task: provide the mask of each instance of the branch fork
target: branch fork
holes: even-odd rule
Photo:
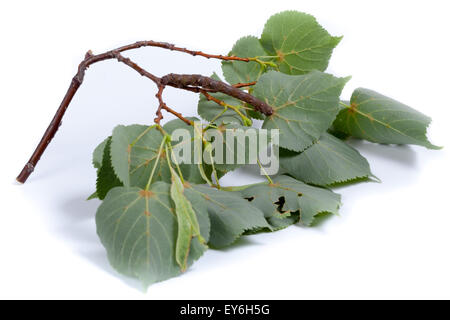
[[[239,88],[252,86],[257,82],[243,83],[232,85],[204,76],[196,74],[169,74],[160,78],[144,69],[127,57],[122,56],[122,52],[143,47],[157,47],[173,51],[183,52],[191,55],[228,61],[240,61],[244,62],[255,61],[255,58],[249,58],[208,54],[201,51],[194,51],[179,47],[169,43],[152,41],[149,41],[139,41],[135,43],[127,45],[96,55],[89,50],[79,65],[76,75],[73,77],[69,87],[62,101],[51,122],[38,145],[30,158],[16,179],[21,183],[25,183],[34,170],[36,165],[49,144],[55,135],[62,121],[62,119],[69,105],[77,91],[83,82],[86,70],[93,64],[101,61],[115,59],[119,62],[123,63],[133,69],[141,75],[151,80],[157,86],[158,90],[155,96],[159,103],[154,121],[158,126],[163,118],[162,109],[174,115],[189,125],[193,125],[191,121],[187,119],[180,113],[169,107],[163,100],[162,95],[166,86],[170,86],[184,90],[203,94],[210,100],[222,105],[221,101],[212,97],[209,93],[213,93],[220,92],[240,100],[252,106],[258,111],[269,117],[273,113],[273,109],[269,105]]]

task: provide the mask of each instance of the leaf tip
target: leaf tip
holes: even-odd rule
[[[331,37],[332,40],[331,41],[334,46],[336,46],[340,43],[343,38],[343,36],[335,36]]]
[[[373,174],[371,173],[369,176],[369,180],[373,182],[380,183],[382,183],[382,180]]]
[[[352,78],[352,77],[350,74],[349,76],[343,77],[342,80],[345,84],[351,80]]]
[[[425,147],[431,150],[441,150],[445,147],[443,146],[437,146],[430,143]]]
[[[95,192],[91,194],[86,200],[87,201],[97,198],[99,198],[97,192]]]

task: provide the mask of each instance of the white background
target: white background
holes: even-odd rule
[[[450,80],[449,41],[450,22],[447,1],[220,1],[78,1],[2,1],[0,5],[0,120],[1,158],[0,177],[0,298],[126,298],[149,299],[182,298],[264,299],[363,298],[450,298],[450,283],[449,136],[450,107],[448,97]],[[332,217],[319,227],[312,229],[295,226],[281,232],[248,237],[229,249],[208,252],[185,275],[151,286],[145,294],[137,282],[118,275],[108,264],[105,252],[96,235],[94,217],[99,201],[84,201],[95,187],[95,172],[91,165],[91,151],[118,124],[151,123],[156,105],[154,85],[117,62],[105,62],[91,67],[65,118],[64,123],[28,182],[22,186],[15,183],[15,178],[35,147],[59,104],[80,61],[88,48],[97,53],[138,40],[160,40],[212,53],[227,53],[238,38],[250,34],[259,36],[268,16],[287,8],[312,13],[332,35],[345,35],[330,61],[329,72],[339,76],[353,75],[341,98],[348,98],[354,88],[361,86],[373,89],[412,106],[434,118],[429,134],[431,142],[447,147],[440,151],[432,151],[419,147],[382,146],[358,141],[352,142],[370,162],[374,173],[383,183],[367,183],[338,189],[344,198],[340,217]],[[160,76],[170,72],[209,74],[220,69],[220,62],[154,49],[142,49],[126,54]],[[168,103],[189,115],[195,115],[197,95],[168,89],[165,96]],[[223,184],[238,184],[258,180],[244,169],[223,180]]]

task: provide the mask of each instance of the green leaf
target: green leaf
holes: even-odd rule
[[[201,184],[206,182],[202,177],[199,167],[195,164],[194,134],[194,130],[193,126],[188,125],[180,119],[176,119],[166,123],[162,128],[170,135],[172,135],[176,129],[181,129],[186,130],[192,138],[190,141],[184,141],[180,139],[180,141],[172,141],[172,145],[174,152],[178,152],[180,150],[188,143],[190,148],[191,158],[191,162],[186,164],[182,163],[179,164],[184,180],[188,181],[192,183],[196,183]],[[210,177],[212,172],[212,167],[206,164],[203,164],[203,168],[207,176]],[[194,121],[201,121],[197,118],[193,117],[188,117],[189,120]]]
[[[86,200],[88,201],[94,199],[98,198],[97,192],[93,192]]]
[[[343,140],[347,140],[350,136],[350,135],[337,129],[334,124],[336,123],[334,121],[333,124],[328,128],[327,132],[332,135],[339,139]],[[345,109],[344,105],[350,105],[350,102],[346,100],[342,100],[339,105],[339,112],[340,112]]]
[[[260,132],[257,128],[243,126],[235,123],[220,124],[217,128],[213,128],[206,130],[204,136],[206,140],[211,142],[215,146],[213,155],[216,156],[214,165],[217,170],[228,172],[247,164],[257,164],[258,155],[262,151],[261,147],[268,147],[269,142],[269,136],[266,142],[268,143],[262,146]],[[223,157],[218,156],[218,151],[221,150]]]
[[[137,187],[128,188],[124,187],[119,187],[112,189],[98,209],[96,216],[97,232],[103,245],[105,246],[110,263],[119,273],[138,278],[147,286],[155,282],[161,281],[180,274],[182,271],[175,259],[175,250],[177,234],[177,221],[173,204],[169,196],[169,184],[162,182],[157,182],[147,191]],[[196,237],[192,241],[186,265],[190,265],[204,253],[205,246],[200,243]],[[199,221],[204,216],[198,215]]]
[[[234,61],[222,61],[222,68],[223,74],[227,82],[232,84],[253,82],[258,80],[261,73],[261,66],[258,62],[250,61],[252,62]],[[240,57],[246,57],[250,58],[260,56],[266,56],[268,55],[262,46],[258,38],[251,36],[247,36],[239,39],[235,44],[229,54]]]
[[[276,231],[281,230],[287,228],[287,227],[297,223],[300,221],[300,215],[299,211],[295,211],[297,212],[281,213],[267,218],[268,223],[272,226],[272,231]]]
[[[178,231],[176,247],[176,260],[183,272],[187,267],[187,261],[189,254],[192,237],[198,237],[200,243],[204,244],[205,242],[200,233],[200,227],[195,213],[191,203],[189,201],[184,194],[184,187],[180,178],[171,167],[172,183],[170,190],[170,194],[175,206],[178,225]]]
[[[288,152],[280,153],[280,166],[284,169],[292,176],[307,183],[322,186],[345,182],[361,178],[366,178],[372,175],[369,164],[365,158],[356,150],[344,142],[325,132],[318,141],[301,153]]]
[[[313,70],[323,71],[326,69],[333,50],[341,40],[341,37],[333,37],[321,26],[317,22],[313,16],[303,13],[295,11],[285,11],[272,16],[267,22],[264,28],[261,38],[262,45],[269,55],[276,57],[275,61],[279,66],[280,71],[287,74],[305,74]]]
[[[225,108],[213,101],[208,101],[204,95],[200,94],[198,105],[198,113],[202,119],[209,121],[216,119],[215,124],[226,123],[236,123],[243,124],[242,118],[234,111],[232,109],[228,109],[224,111]],[[229,105],[242,107],[243,103],[239,100],[229,96],[222,93],[212,93],[211,95]],[[215,73],[210,77],[216,80],[222,80]],[[218,115],[221,118],[217,119]]]
[[[346,133],[354,137],[364,139],[372,142],[388,144],[411,144],[423,146],[430,149],[440,149],[440,147],[434,145],[429,142],[426,136],[427,128],[431,121],[431,118],[399,102],[368,89],[358,88],[353,92],[350,103],[346,108],[339,113],[333,125],[336,130]]]
[[[190,249],[191,241],[192,237],[193,239],[192,229],[187,212],[189,210],[193,210],[188,200],[182,195],[182,191],[178,189],[175,183],[172,183],[171,188],[171,197],[175,204],[178,225],[178,231],[176,245],[176,260],[180,267],[182,271],[186,270],[187,266],[187,261]]]
[[[108,140],[112,137],[108,137],[95,148],[93,154],[93,158],[92,162],[94,167],[97,169],[99,169],[102,165],[103,159],[104,149]]]
[[[348,78],[338,78],[318,71],[314,71],[306,75],[288,75],[278,72],[270,71],[262,76],[254,88],[254,94],[274,108],[274,114],[266,118],[263,124],[263,129],[280,129],[279,145],[284,148],[295,151],[302,151],[314,143],[331,125],[339,110],[339,97]]]
[[[215,248],[222,248],[231,244],[239,238],[245,231],[270,227],[264,218],[264,214],[257,208],[253,206],[247,201],[241,198],[237,193],[218,190],[208,187],[197,185],[193,185],[189,188],[185,189],[185,195],[191,201],[192,194],[196,194],[201,196],[206,204],[211,223],[211,229],[209,242],[209,246]]]
[[[121,181],[126,185],[137,186],[144,189],[156,164],[156,167],[152,182],[160,181],[171,182],[171,175],[169,167],[167,163],[168,159],[165,150],[162,150],[160,158],[157,162],[158,152],[164,136],[156,127],[151,127],[139,125],[132,125],[130,126],[119,126],[114,129],[112,139],[111,150],[112,162],[114,170]],[[196,165],[184,164],[180,165],[184,179],[193,183],[203,183],[205,182],[201,176]],[[177,119],[169,122],[164,127],[170,135],[178,127],[188,130],[189,134],[193,137],[193,131],[192,127]],[[172,143],[175,151],[182,145],[191,141],[181,141]],[[212,169],[206,167],[205,171],[210,174]],[[194,152],[190,153],[194,158]],[[192,142],[190,148],[194,147]]]
[[[130,175],[138,169],[147,168],[151,171],[151,164],[156,158],[157,151],[163,136],[159,131],[154,128],[149,130],[150,134],[146,138],[146,144],[152,146],[144,146],[143,151],[147,151],[146,158],[139,160],[135,155],[133,164],[131,155],[132,151],[132,143],[147,131],[148,126],[138,125],[133,125],[127,126],[119,125],[113,129],[111,148],[111,159],[114,170],[119,179],[123,182],[124,186],[141,186],[143,189],[148,181],[139,184],[131,183]],[[151,162],[147,160],[152,159]],[[142,174],[138,176],[143,176]]]
[[[103,148],[102,164],[99,168],[97,172],[96,195],[100,200],[104,199],[109,190],[113,188],[118,186],[122,186],[122,182],[118,178],[115,173],[112,167],[110,150],[111,144],[111,137],[104,141],[106,142]]]
[[[351,136],[348,134],[343,132],[336,129],[333,123],[330,128],[327,131],[328,133],[341,140],[346,140]]]
[[[250,109],[246,109],[247,116],[251,118],[259,120],[263,120],[265,119],[265,115],[255,110],[251,109],[253,107],[250,107]],[[248,105],[247,103],[246,105]]]
[[[183,129],[191,131],[193,130],[191,125],[189,125],[183,121],[177,118],[178,119],[171,120],[165,123],[163,126],[164,131],[168,133],[169,135],[173,133],[175,130],[179,129]],[[199,118],[195,117],[184,117],[187,119],[193,122],[197,121],[198,122],[202,121]]]
[[[259,184],[251,186],[241,191],[242,195],[249,200],[251,200],[251,204],[263,211],[265,216],[274,227],[281,228],[277,224],[282,223],[283,216],[287,215],[286,219],[291,215],[300,212],[300,222],[307,226],[311,225],[316,215],[320,213],[327,212],[337,214],[340,204],[340,195],[326,189],[310,186],[291,177],[282,175],[277,177],[273,180],[274,184]],[[296,221],[291,218],[291,221],[287,220],[285,224],[289,226],[289,222]]]

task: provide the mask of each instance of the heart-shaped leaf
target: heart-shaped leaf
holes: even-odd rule
[[[293,151],[302,151],[314,143],[331,125],[339,110],[339,97],[348,78],[338,78],[318,71],[314,71],[306,75],[299,75],[295,76],[283,74],[278,72],[270,71],[261,77],[254,89],[255,95],[273,107],[274,113],[264,119],[263,129],[279,129],[279,142],[280,146]]]
[[[261,65],[257,62],[251,61],[252,62],[234,61],[222,61],[222,68],[223,74],[227,82],[232,84],[243,83],[247,83],[257,81],[262,73]],[[263,48],[258,38],[251,36],[247,36],[238,40],[233,47],[229,55],[252,58],[261,56],[267,56],[268,54]],[[262,57],[261,60],[266,60]]]
[[[285,11],[274,15],[266,22],[261,38],[262,45],[269,55],[276,57],[275,61],[279,66],[279,70],[284,73],[291,74],[306,74],[313,70],[325,71],[333,50],[340,41],[342,37],[333,37],[323,28],[319,25],[313,16],[301,12],[293,11]]]
[[[112,137],[111,152],[111,159],[114,170],[119,178],[125,186],[138,186],[144,189],[153,171],[154,171],[153,180],[171,182],[171,174],[167,162],[169,158],[164,148],[160,150],[161,143],[163,142],[164,135],[154,126],[150,127],[141,125],[133,125],[129,126],[119,126],[114,129]],[[194,136],[194,128],[177,119],[169,122],[163,127],[167,133],[172,134],[176,128],[181,128],[186,131],[190,139],[186,141],[182,139],[173,142],[173,148],[176,152],[181,147],[181,144],[189,144],[188,147],[191,151],[191,157],[194,157],[192,140]],[[203,183],[205,182],[198,170],[198,166],[189,164],[180,164],[184,179],[193,183]],[[211,170],[206,167],[205,171],[210,174]],[[198,120],[194,118],[190,120]]]
[[[177,237],[177,220],[174,205],[169,196],[170,185],[164,182],[155,182],[148,191],[137,187],[128,188],[120,187],[112,189],[98,209],[96,216],[97,232],[103,245],[105,246],[110,263],[119,273],[138,278],[147,286],[155,282],[161,281],[180,274],[182,270],[176,261],[175,252]],[[206,247],[199,242],[198,238],[194,238],[191,243],[186,265],[190,265],[202,255]],[[208,218],[205,212],[196,211],[199,222]],[[201,231],[205,238],[208,238],[208,229]],[[200,225],[207,225],[207,223],[200,223]]]

